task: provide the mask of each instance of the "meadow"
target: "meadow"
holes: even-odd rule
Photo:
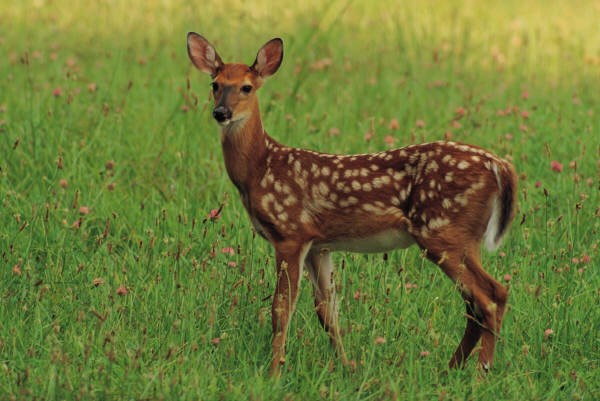
[[[599,1],[379,1],[285,2],[224,0],[220,1],[0,1],[0,400],[591,400],[600,398],[600,29]],[[382,255],[336,254],[341,318],[351,368],[342,367],[314,313],[311,289],[306,279],[290,329],[287,360],[280,380],[269,379],[271,326],[270,311],[275,277],[272,247],[256,235],[223,166],[218,129],[211,116],[209,77],[196,71],[188,60],[185,41],[187,31],[198,31],[213,43],[225,61],[252,62],[260,46],[276,35],[284,39],[285,57],[279,72],[267,81],[260,94],[264,125],[268,133],[285,144],[336,153],[361,153],[446,138],[482,146],[514,162],[519,175],[519,211],[509,234],[498,252],[483,254],[486,270],[510,287],[509,304],[491,373],[482,374],[472,359],[464,370],[447,370],[447,363],[464,330],[463,303],[454,285],[415,248]]]

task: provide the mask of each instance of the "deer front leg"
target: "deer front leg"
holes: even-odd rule
[[[276,288],[272,306],[272,320],[273,338],[272,342],[273,356],[270,371],[271,376],[278,376],[280,372],[280,368],[285,362],[285,345],[289,323],[295,308],[305,258],[307,252],[310,247],[310,243],[306,244],[285,243],[276,246],[277,280]]]
[[[316,312],[322,325],[329,335],[332,345],[341,359],[343,365],[346,366],[348,362],[343,345],[341,332],[339,328],[339,320],[338,307],[335,290],[335,284],[333,276],[334,272],[334,267],[331,255],[328,250],[312,250],[306,259],[306,267],[313,286]]]

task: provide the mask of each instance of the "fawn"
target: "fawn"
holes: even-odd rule
[[[315,308],[319,319],[344,365],[348,362],[342,343],[331,251],[384,252],[417,244],[431,261],[438,265],[456,284],[466,304],[466,330],[449,363],[449,367],[462,367],[480,338],[479,366],[486,371],[490,369],[509,291],[482,268],[480,254],[481,241],[491,250],[498,246],[515,215],[517,179],[513,165],[479,147],[447,141],[420,144],[372,154],[336,155],[284,146],[269,136],[263,129],[256,92],[267,78],[277,71],[283,59],[283,41],[278,38],[270,40],[259,51],[253,64],[224,63],[211,44],[199,34],[190,32],[187,37],[188,54],[196,68],[211,75],[214,104],[213,116],[221,127],[221,142],[227,173],[238,190],[255,230],[273,245],[276,255],[277,283],[272,305],[273,352],[270,373],[277,377],[284,362],[287,330],[297,301],[299,285],[305,268],[313,285]]]

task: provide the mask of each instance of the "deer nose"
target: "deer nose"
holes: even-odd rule
[[[223,106],[217,106],[213,111],[213,117],[219,122],[223,122],[227,120],[231,119],[231,111],[227,108]]]

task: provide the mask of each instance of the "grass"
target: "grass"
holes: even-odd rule
[[[0,291],[0,399],[250,399],[254,400],[353,399],[471,399],[590,400],[600,397],[600,276],[599,269],[600,79],[600,9],[597,2],[440,2],[332,2],[329,6],[315,0],[274,5],[267,1],[175,2],[76,2],[39,0],[3,3],[0,18]],[[252,233],[250,223],[223,168],[217,128],[210,118],[208,78],[192,69],[185,51],[185,34],[192,29],[212,40],[225,60],[251,62],[258,48],[274,35],[284,38],[286,55],[281,70],[261,90],[263,119],[269,133],[286,144],[332,152],[365,152],[447,137],[479,145],[512,159],[520,175],[520,210],[501,251],[483,256],[488,272],[510,285],[510,303],[492,373],[483,377],[472,362],[463,371],[447,371],[446,365],[463,331],[462,302],[454,286],[415,249],[383,255],[336,254],[346,350],[358,368],[342,369],[318,323],[306,281],[291,328],[283,378],[276,383],[266,376],[270,355],[270,303],[274,282],[273,253],[269,245]],[[208,218],[210,210],[222,208],[219,218]]]

